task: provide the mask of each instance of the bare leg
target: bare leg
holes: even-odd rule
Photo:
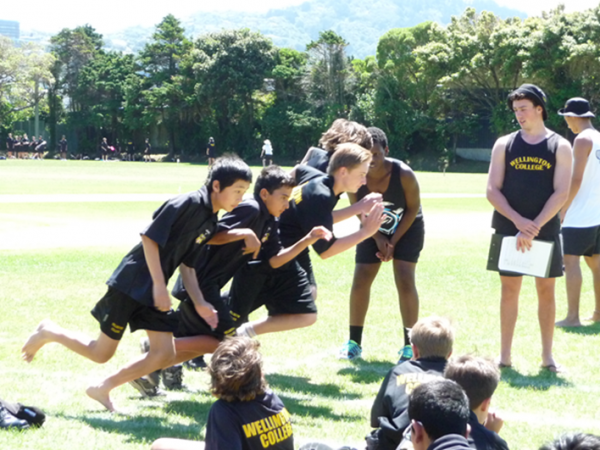
[[[284,314],[272,316],[252,322],[251,323],[253,328],[257,335],[284,331],[311,326],[316,323],[317,317],[317,313],[308,313],[306,314]]]
[[[350,296],[349,326],[364,326],[365,321],[370,301],[370,293],[372,285],[381,266],[381,263],[376,263],[372,264],[355,264],[354,276]]]
[[[195,441],[179,439],[169,438],[161,438],[153,442],[150,450],[205,450],[205,443],[201,441]]]
[[[545,366],[556,365],[552,354],[555,314],[555,278],[536,278],[536,288],[538,296],[538,318],[540,327],[542,344],[542,364]]]
[[[414,263],[398,260],[393,260],[395,281],[399,297],[400,311],[404,328],[412,328],[418,320],[419,310],[419,299],[415,281],[415,277],[416,263]]]
[[[98,384],[90,386],[86,391],[87,395],[93,399],[99,402],[110,411],[116,411],[110,399],[110,391],[114,388],[152,372],[161,368],[171,366],[175,355],[175,348],[172,333],[147,330],[150,346],[149,352],[141,355],[121,369]]]
[[[175,348],[176,352],[175,359],[172,365],[181,363],[205,354],[213,353],[217,348],[219,344],[219,340],[211,336],[202,335],[200,336],[196,336],[180,338],[175,339]]]
[[[522,277],[513,277],[501,276],[501,303],[500,307],[501,321],[501,349],[499,363],[507,365],[512,365],[511,354],[512,343],[518,314],[518,305],[519,297],[522,281]]]
[[[600,254],[596,254],[591,257],[584,257],[585,261],[592,272],[594,289],[595,299],[595,309],[593,315],[588,319],[596,322],[600,322]]]
[[[98,338],[94,340],[79,333],[64,329],[48,319],[40,323],[34,332],[30,336],[22,348],[22,358],[27,362],[31,362],[39,350],[47,343],[55,342],[84,357],[98,363],[105,363],[113,356],[120,342],[111,338],[101,332]]]
[[[579,316],[579,310],[582,281],[582,274],[580,266],[580,257],[576,255],[568,255],[564,255],[565,272],[566,286],[568,306],[568,310],[566,318],[560,321],[556,322],[556,326],[563,327],[577,327],[582,326]]]

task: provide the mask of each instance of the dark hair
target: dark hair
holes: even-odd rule
[[[371,136],[373,144],[373,145],[378,144],[382,147],[381,148],[385,150],[386,147],[388,147],[388,142],[387,137],[384,131],[379,128],[375,127],[368,127],[367,130]]]
[[[239,336],[226,338],[213,354],[208,370],[211,376],[211,392],[217,397],[228,402],[253,400],[256,396],[264,393],[267,387],[262,371],[262,358],[258,350],[260,343],[247,337]]]
[[[263,188],[267,190],[271,194],[276,190],[282,187],[294,187],[296,184],[294,178],[292,177],[279,166],[275,165],[271,165],[271,166],[263,168],[255,183],[254,194],[258,195]]]
[[[535,107],[539,106],[543,107],[545,105],[542,105],[541,101],[535,96],[531,94],[522,92],[514,92],[510,94],[509,93],[508,100],[511,104],[515,101],[518,100],[522,100],[526,99],[531,101]]]
[[[373,140],[366,127],[356,122],[343,119],[336,119],[328,130],[324,133],[323,133],[319,143],[323,149],[330,153],[333,153],[338,145],[344,143],[354,143],[359,145],[368,150],[372,147]]]
[[[465,436],[467,431],[467,425],[470,413],[468,405],[468,399],[462,388],[456,382],[445,379],[440,379],[423,383],[414,389],[409,398],[408,412],[410,420],[421,422],[427,434],[432,441],[449,434],[457,434]]]
[[[600,450],[600,436],[582,433],[567,433],[569,434],[564,434],[553,441],[540,447],[540,450]]]
[[[233,185],[236,181],[241,180],[251,183],[252,181],[252,172],[246,163],[236,155],[230,154],[226,154],[216,159],[209,172],[206,183],[209,192],[212,192],[213,181],[219,181],[220,189],[221,190]]]
[[[491,398],[496,389],[500,379],[500,371],[494,362],[488,359],[471,355],[464,355],[456,358],[452,358],[445,368],[444,376],[458,383],[464,390],[469,400],[471,411],[480,406],[484,400]]]

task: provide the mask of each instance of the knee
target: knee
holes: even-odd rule
[[[112,357],[114,355],[115,351],[111,349],[104,349],[100,348],[96,345],[97,341],[93,342],[94,347],[94,351],[91,359],[95,362],[99,364],[104,364],[109,361]]]
[[[166,367],[172,365],[175,359],[175,349],[169,347],[165,348],[153,349],[151,347],[147,357],[154,359],[159,365]]]

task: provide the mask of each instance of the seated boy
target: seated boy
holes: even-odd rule
[[[279,398],[268,387],[262,372],[262,358],[258,351],[259,343],[246,337],[232,337],[222,342],[212,356],[209,366],[212,394],[218,398],[209,411],[205,437],[205,446],[206,450],[237,449],[256,449],[269,448],[275,450],[294,450],[290,415]],[[197,450],[202,448],[201,442],[188,440],[161,438],[153,443],[151,450]]]
[[[126,255],[108,281],[108,291],[92,310],[92,314],[99,322],[101,331],[97,339],[92,339],[61,327],[48,320],[43,320],[22,348],[22,358],[30,363],[39,349],[48,343],[55,342],[97,363],[105,363],[113,356],[128,323],[132,332],[139,329],[146,330],[149,343],[149,351],[104,380],[86,390],[87,395],[99,402],[110,411],[116,411],[109,397],[112,389],[160,368],[169,366],[175,356],[173,338],[173,332],[178,325],[166,284],[177,267],[192,274],[198,247],[206,244],[213,234],[217,223],[217,213],[221,208],[229,212],[239,204],[252,179],[252,174],[248,166],[238,157],[223,157],[213,166],[205,186],[194,192],[177,196],[164,203],[153,215],[153,221],[141,234],[141,242]],[[192,295],[196,309],[211,326],[217,326],[218,320],[215,309],[201,295],[195,276],[188,276],[186,287]]]
[[[448,359],[452,352],[454,337],[454,333],[448,319],[440,317],[432,316],[418,321],[412,329],[410,335],[413,354],[413,360],[404,361],[392,368],[385,378],[373,405],[371,413],[371,426],[377,428],[367,438],[367,449],[372,450],[395,450],[401,441],[403,433],[410,423],[408,412],[409,396],[414,389],[422,383],[437,378],[441,378]]]
[[[294,260],[276,269],[264,261],[250,261],[235,274],[229,297],[232,316],[239,323],[244,323],[236,332],[252,337],[261,334],[306,327],[315,323],[317,318],[316,297],[316,283],[307,247]],[[356,192],[366,181],[366,176],[371,158],[370,152],[356,144],[341,144],[334,154],[328,167],[329,175],[320,176],[295,188],[292,194],[289,209],[282,214],[279,225],[281,243],[287,247],[302,238],[315,227],[322,226],[332,231],[334,220],[333,210],[341,194],[345,192]],[[321,239],[311,245],[323,260],[345,251],[373,235],[381,225],[383,205],[363,203],[365,217],[361,229],[345,237],[328,240]],[[251,323],[246,323],[249,313],[265,304],[269,313],[268,317]]]
[[[445,377],[458,383],[465,391],[469,400],[470,412],[469,424],[472,429],[468,440],[473,441],[476,450],[508,450],[508,445],[498,434],[503,424],[503,420],[490,410],[491,399],[500,379],[500,373],[498,367],[493,361],[470,355],[465,355],[453,359],[448,363],[444,372]]]
[[[331,238],[331,232],[323,227],[314,227],[307,235],[283,250],[278,235],[278,218],[288,208],[294,182],[292,178],[278,166],[270,166],[263,169],[255,184],[254,197],[245,200],[232,211],[219,220],[216,233],[207,246],[201,249],[201,253],[196,260],[195,272],[202,296],[217,310],[219,320],[217,326],[213,327],[203,319],[196,309],[191,292],[185,290],[187,272],[182,271],[171,294],[182,301],[179,307],[179,326],[175,333],[176,364],[204,354],[213,352],[224,337],[233,335],[235,331],[235,324],[231,317],[229,308],[221,298],[221,290],[229,281],[240,267],[259,254],[273,267],[278,267],[288,262],[309,246],[322,238],[327,240]],[[163,382],[167,388],[180,388],[182,377],[181,366],[174,366],[163,371]],[[156,395],[153,388],[142,380],[136,383],[136,388],[146,395]],[[156,375],[150,378],[155,386],[158,381]]]

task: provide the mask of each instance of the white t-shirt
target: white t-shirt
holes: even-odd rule
[[[585,168],[580,188],[567,211],[562,227],[585,228],[600,225],[600,132],[591,129],[585,130],[579,135],[586,135],[592,139],[592,147]]]
[[[264,144],[262,149],[263,149],[265,157],[266,156],[272,156],[273,154],[273,150],[271,144]]]

